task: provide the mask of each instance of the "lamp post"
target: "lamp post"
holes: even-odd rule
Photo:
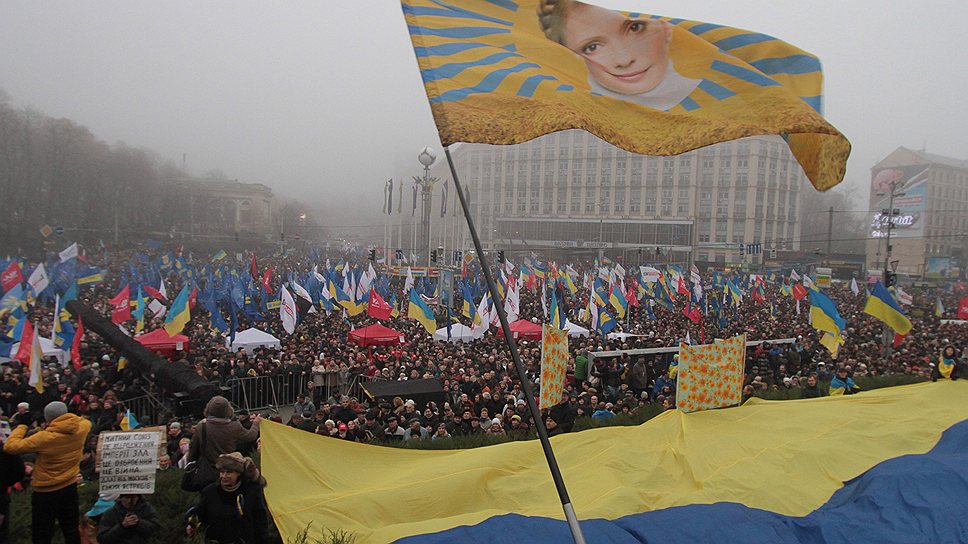
[[[896,265],[896,263],[891,263],[891,255],[892,251],[891,236],[894,225],[894,218],[900,213],[893,207],[895,197],[905,196],[905,192],[895,192],[898,180],[896,176],[890,183],[889,205],[887,210],[882,210],[882,217],[881,221],[883,224],[883,216],[887,215],[887,229],[885,255],[883,271],[883,277],[886,285],[891,272],[890,268],[892,264]],[[884,351],[885,356],[889,357],[891,353],[893,335],[891,333],[891,329],[886,325],[884,325],[883,339]],[[883,196],[883,193],[878,193],[879,196]]]
[[[426,232],[424,237],[427,241],[427,246],[426,253],[428,270],[431,265],[431,208],[433,187],[438,178],[430,178],[429,174],[430,168],[436,160],[436,155],[432,148],[424,147],[417,156],[418,160],[424,168],[424,174],[422,178],[414,178],[415,184],[421,189],[422,199],[422,224]]]

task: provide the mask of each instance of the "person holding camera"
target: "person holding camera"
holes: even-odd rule
[[[31,418],[28,413],[14,415],[15,427],[5,442],[3,448],[6,453],[17,455],[35,453],[37,457],[32,475],[31,520],[32,539],[35,544],[46,544],[52,541],[55,523],[59,522],[66,544],[80,544],[77,483],[84,446],[91,428],[91,422],[75,414],[68,413],[66,404],[59,400],[45,405],[44,416],[47,424],[45,429],[26,437]]]

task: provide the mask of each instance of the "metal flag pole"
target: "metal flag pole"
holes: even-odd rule
[[[553,452],[545,426],[541,424],[540,413],[511,332],[507,316],[497,290],[493,275],[487,262],[479,236],[476,230],[466,197],[456,171],[455,165],[448,146],[444,148],[457,195],[459,199],[488,288],[494,307],[497,311],[503,333],[522,387],[528,407],[535,424],[540,442],[544,453],[575,544],[585,544],[585,540]]]

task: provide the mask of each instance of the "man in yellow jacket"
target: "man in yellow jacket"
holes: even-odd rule
[[[69,412],[64,402],[54,401],[45,406],[44,414],[47,424],[45,429],[25,438],[28,426],[20,424],[13,430],[3,446],[5,452],[15,454],[35,453],[37,458],[32,477],[32,539],[34,544],[48,544],[52,540],[55,521],[59,522],[66,544],[80,544],[78,495],[77,482],[84,445],[91,428],[90,421]]]

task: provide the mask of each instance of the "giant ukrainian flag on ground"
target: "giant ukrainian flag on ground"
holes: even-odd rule
[[[873,390],[858,395],[791,401],[752,400],[740,407],[687,414],[673,409],[637,427],[608,427],[555,436],[551,439],[570,495],[589,542],[900,542],[902,534],[909,542],[956,542],[968,533],[962,500],[968,491],[968,436],[935,450],[950,456],[936,461],[923,456],[893,459],[932,450],[947,429],[968,418],[968,383],[947,381]],[[311,532],[323,527],[356,533],[358,543],[389,542],[408,536],[444,532],[406,540],[418,543],[568,542],[560,504],[536,439],[467,450],[424,451],[381,447],[330,439],[266,421],[262,428],[262,470],[269,483],[264,491],[274,520],[286,542],[312,523]],[[661,533],[636,533],[630,526],[636,518],[654,521]],[[893,462],[906,462],[905,470],[878,477],[874,482],[863,480]],[[818,509],[830,511],[828,528],[816,519]],[[872,472],[842,489],[842,485],[876,466]],[[843,512],[852,506],[861,512]]]
[[[403,0],[403,9],[424,84],[443,145],[461,142],[514,145],[559,130],[581,128],[630,152],[648,155],[669,155],[751,135],[781,134],[814,186],[823,191],[843,180],[850,142],[822,117],[822,74],[819,59],[801,49],[765,34],[708,23],[633,12],[618,12],[570,0]]]

